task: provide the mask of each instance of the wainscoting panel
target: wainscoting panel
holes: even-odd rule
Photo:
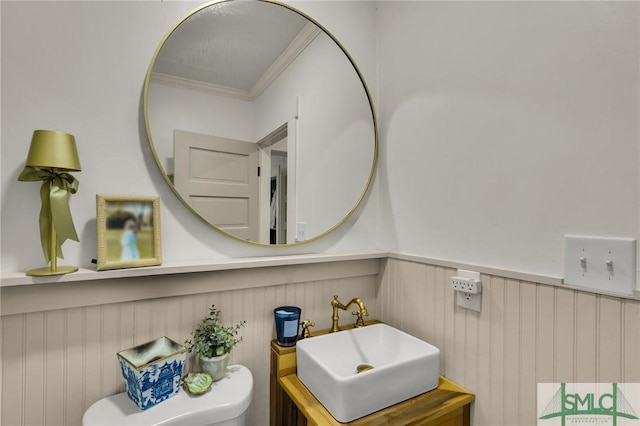
[[[94,402],[102,397],[125,391],[115,352],[164,336],[182,343],[213,303],[220,308],[226,324],[248,321],[242,333],[244,341],[232,351],[231,363],[243,364],[251,370],[254,378],[254,396],[250,411],[250,424],[256,426],[269,425],[269,345],[274,336],[273,309],[279,305],[292,304],[302,307],[304,317],[315,321],[317,329],[330,327],[332,294],[338,294],[344,299],[360,297],[374,306],[378,281],[378,271],[359,276],[351,271],[343,278],[336,277],[335,265],[327,264],[327,279],[268,286],[251,286],[243,289],[218,291],[142,300],[1,316],[2,338],[2,400],[0,424],[4,426],[30,425],[79,425],[84,411]],[[215,281],[221,273],[203,273],[200,279]],[[183,275],[175,275],[173,285],[179,286],[189,279]],[[249,281],[258,279],[254,270],[245,275]],[[279,274],[286,277],[292,268],[282,267]],[[233,280],[241,280],[242,272],[235,271]],[[344,314],[342,320],[350,323],[352,315]],[[94,282],[87,286],[99,285]]]
[[[536,392],[538,382],[640,382],[640,302],[484,273],[481,313],[458,308],[447,280],[456,270],[422,261],[389,257],[376,267],[366,260],[310,267],[306,277],[304,265],[263,268],[267,274],[259,274],[259,269],[168,275],[161,277],[126,278],[126,286],[116,280],[86,283],[91,289],[85,306],[54,307],[66,303],[59,294],[53,309],[36,309],[29,303],[28,286],[10,294],[11,300],[2,302],[24,312],[0,315],[2,335],[2,426],[31,425],[79,425],[84,411],[98,399],[124,390],[115,353],[164,335],[182,343],[213,303],[222,309],[225,322],[247,321],[243,342],[233,351],[232,362],[246,365],[254,375],[254,396],[250,412],[251,426],[268,425],[269,395],[269,342],[274,336],[272,308],[288,303],[303,307],[303,317],[315,321],[317,330],[330,327],[332,294],[338,294],[343,301],[357,296],[366,301],[371,317],[387,322],[441,348],[441,373],[477,394],[472,410],[472,423],[477,426],[525,426],[537,424]],[[341,324],[353,321],[349,312],[341,312]],[[154,290],[153,283],[159,283],[158,292],[145,298],[138,296]],[[72,292],[70,285],[60,285],[60,292]],[[40,294],[35,298],[41,307],[47,302]],[[110,302],[97,303],[100,293]],[[55,294],[54,283],[46,291]]]
[[[640,382],[640,305],[638,301],[599,295],[542,284],[526,282],[489,275],[482,275],[482,311],[478,313],[457,307],[453,291],[448,287],[448,278],[457,272],[453,269],[397,259],[388,259],[383,269],[376,307],[380,319],[432,343],[442,350],[441,374],[475,392],[476,398],[472,412],[472,424],[494,426],[535,425],[538,417],[536,402],[537,382]]]

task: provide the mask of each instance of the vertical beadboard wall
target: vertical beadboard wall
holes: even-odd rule
[[[269,372],[270,340],[274,337],[273,308],[282,304],[291,304],[303,307],[303,316],[315,321],[317,329],[330,327],[332,294],[342,294],[346,297],[357,296],[373,302],[378,281],[377,275],[370,275],[202,294],[20,314],[2,316],[3,351],[2,356],[2,393],[1,426],[32,425],[80,425],[83,412],[95,401],[105,396],[125,390],[116,359],[116,352],[164,335],[182,343],[212,303],[223,309],[223,321],[233,323],[244,319],[248,322],[242,334],[244,341],[233,350],[231,362],[246,365],[252,372],[254,379],[254,395],[250,411],[250,424],[256,426],[269,425]],[[180,285],[181,278],[178,274],[175,285]]]
[[[115,356],[116,352],[164,335],[181,342],[213,302],[223,308],[224,321],[248,320],[243,342],[233,351],[232,362],[247,365],[254,375],[254,396],[250,413],[252,426],[268,425],[268,395],[269,342],[273,337],[272,308],[280,304],[294,304],[303,307],[303,316],[315,320],[317,329],[330,327],[330,301],[334,293],[347,297],[358,296],[367,301],[371,315],[438,346],[442,354],[441,373],[475,392],[476,398],[472,411],[473,424],[477,426],[523,426],[536,424],[536,383],[544,382],[640,382],[640,306],[638,302],[483,274],[482,313],[456,308],[454,292],[448,287],[447,278],[455,274],[454,269],[398,259],[387,259],[379,275],[352,276],[214,292],[2,316],[2,395],[1,422],[3,426],[26,425],[78,425],[85,409],[99,398],[124,390]],[[176,275],[175,285],[183,283],[184,277]]]
[[[538,382],[640,382],[640,306],[638,302],[488,275],[482,275],[482,309],[480,313],[456,307],[454,291],[448,287],[448,278],[456,274],[454,269],[401,260],[388,259],[384,268],[375,311],[380,319],[441,348],[441,374],[475,392],[476,398],[472,411],[472,424],[476,426],[523,426],[536,424],[536,391]]]

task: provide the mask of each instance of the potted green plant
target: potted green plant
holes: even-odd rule
[[[240,328],[244,327],[246,323],[244,320],[235,325],[225,326],[221,320],[221,312],[212,304],[209,314],[203,318],[196,328],[191,333],[191,339],[186,340],[185,344],[190,352],[194,354],[198,359],[202,371],[211,374],[214,381],[223,378],[225,374],[229,359],[229,354],[235,345],[243,341],[239,333]]]

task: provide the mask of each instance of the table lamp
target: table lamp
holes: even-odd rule
[[[57,257],[63,258],[61,246],[68,239],[79,241],[72,219],[68,203],[68,194],[77,192],[78,182],[68,171],[81,171],[74,135],[50,130],[35,130],[33,135],[25,167],[17,180],[22,181],[42,181],[40,193],[42,205],[39,218],[41,244],[46,261],[50,263],[49,267],[30,270],[26,274],[32,276],[60,275],[78,271],[78,266],[57,266]]]

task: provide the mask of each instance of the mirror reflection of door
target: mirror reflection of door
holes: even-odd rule
[[[287,224],[286,217],[287,195],[287,155],[286,151],[271,149],[271,188],[270,211],[270,244],[286,244],[286,228]],[[286,139],[283,141],[286,149]]]
[[[291,185],[288,181],[289,150],[288,125],[284,124],[259,141],[258,145],[261,150],[261,168],[269,171],[268,188],[268,195],[264,194],[263,199],[268,200],[268,212],[260,219],[262,223],[268,224],[262,227],[268,231],[268,236],[262,238],[268,238],[269,244],[287,244],[287,231],[288,186]],[[263,188],[267,188],[266,184]]]
[[[287,235],[287,213],[291,181],[289,179],[289,152],[291,147],[287,135],[288,124],[284,124],[257,143],[249,142],[180,130],[174,130],[174,184],[192,209],[213,225],[240,238],[267,244],[286,244],[289,239]],[[258,166],[264,171],[260,177]]]
[[[223,230],[244,239],[259,241],[259,215],[258,204],[259,200],[258,173],[258,146],[254,143],[183,131],[174,130],[175,185],[187,203],[200,215],[208,221]]]

